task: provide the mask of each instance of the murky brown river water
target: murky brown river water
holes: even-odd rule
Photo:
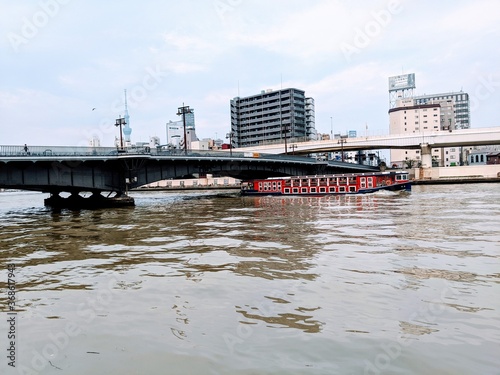
[[[415,186],[411,193],[312,198],[241,197],[225,192],[135,192],[136,208],[54,212],[42,206],[44,194],[24,192],[0,192],[0,277],[2,317],[0,321],[1,374],[437,374],[500,374],[500,184],[475,184],[469,185]],[[8,264],[13,264],[16,284],[15,368],[8,366]]]

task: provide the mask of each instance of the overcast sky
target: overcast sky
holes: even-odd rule
[[[166,121],[179,119],[177,109],[184,104],[194,108],[198,138],[223,138],[230,129],[229,100],[234,97],[254,95],[264,89],[299,88],[315,99],[317,132],[330,133],[332,125],[335,133],[356,130],[360,133],[388,134],[388,77],[405,73],[416,73],[416,94],[464,91],[471,95],[471,127],[499,126],[497,116],[500,100],[500,0],[457,1],[453,0],[433,1],[261,0],[224,0],[142,1],[52,0],[22,1],[0,0],[0,144],[63,145],[86,145],[92,135],[99,136],[102,146],[111,146],[119,131],[114,126],[115,119],[123,113],[123,90],[127,89],[133,142],[148,141],[150,136],[159,136],[164,143]]]

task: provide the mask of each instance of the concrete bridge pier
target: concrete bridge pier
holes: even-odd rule
[[[424,144],[420,144],[421,150],[421,168],[419,168],[419,172],[418,179],[420,180],[431,179],[432,167],[432,162],[431,147],[426,143]]]
[[[432,162],[431,147],[426,143],[422,144],[420,144],[421,150],[421,158],[422,168],[432,168]]]
[[[118,192],[112,197],[106,196],[108,197],[103,196],[100,191],[93,191],[91,196],[87,197],[81,196],[79,191],[74,191],[67,197],[61,197],[59,191],[51,192],[51,196],[43,201],[46,207],[47,206],[58,209],[68,208],[71,209],[89,209],[106,208],[117,207],[134,206],[135,204],[134,199],[125,194]]]

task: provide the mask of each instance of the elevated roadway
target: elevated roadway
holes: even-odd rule
[[[435,148],[450,147],[491,145],[500,144],[500,127],[493,127],[489,128],[465,129],[449,131],[425,132],[410,134],[394,134],[388,135],[359,137],[319,141],[297,142],[287,143],[288,154],[302,155],[307,154],[325,152],[383,149],[421,149],[425,147]],[[260,152],[270,154],[285,154],[285,148],[284,143],[274,144],[235,149],[235,151],[249,151]]]

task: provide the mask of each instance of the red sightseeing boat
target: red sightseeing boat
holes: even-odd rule
[[[317,195],[340,194],[357,194],[370,193],[382,190],[398,191],[401,190],[411,191],[411,183],[408,172],[404,171],[386,171],[384,172],[345,174],[325,175],[282,177],[259,179],[243,182],[241,186],[241,195]]]

